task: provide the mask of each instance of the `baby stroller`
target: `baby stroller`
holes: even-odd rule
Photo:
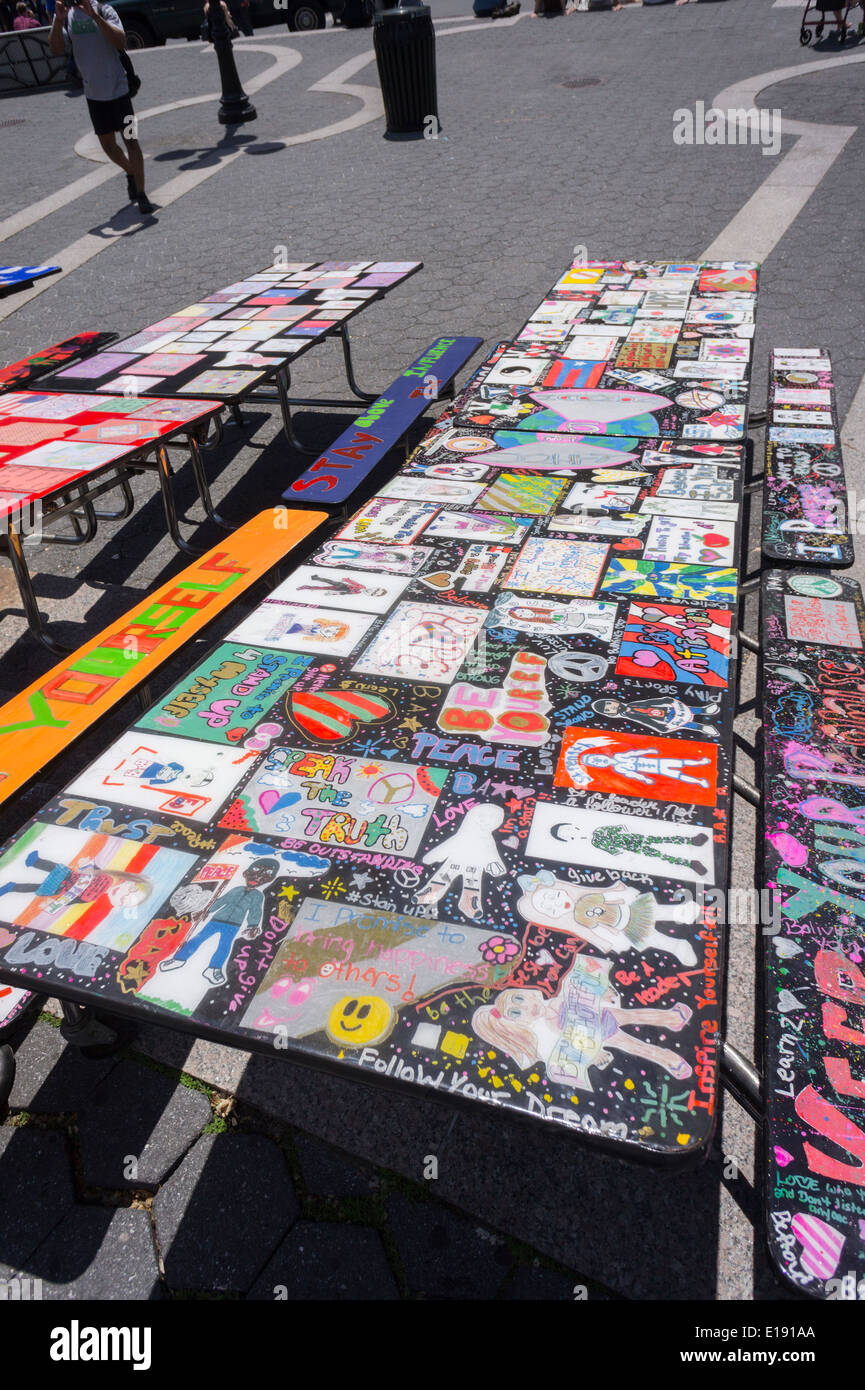
[[[858,7],[858,0],[834,0],[806,0],[806,7],[800,30],[800,45],[805,46],[811,43],[813,36],[819,41],[823,36],[827,25],[834,30],[839,43],[843,44],[852,28],[848,20],[850,10]],[[840,25],[835,17],[835,10],[843,13]]]

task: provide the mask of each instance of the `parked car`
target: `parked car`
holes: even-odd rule
[[[130,50],[164,44],[167,39],[199,39],[203,16],[203,0],[111,0],[123,24]],[[254,29],[285,23],[290,31],[299,32],[324,29],[329,11],[335,21],[350,27],[359,27],[371,23],[375,0],[286,0],[277,7],[273,0],[250,0],[249,16]]]

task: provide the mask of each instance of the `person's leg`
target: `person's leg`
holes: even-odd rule
[[[215,972],[223,973],[225,965],[230,955],[233,944],[237,936],[239,929],[236,924],[221,922],[216,923],[218,931],[218,940],[214,951],[209,963],[209,969]]]
[[[137,197],[143,195],[145,191],[145,182],[143,153],[137,139],[129,138],[121,132],[126,149],[129,172],[135,183]]]
[[[37,893],[40,885],[36,883],[23,884],[9,883],[0,886],[0,896],[13,893]]]
[[[160,968],[171,968],[168,962],[185,963],[195,953],[199,946],[213,935],[219,935],[220,925],[219,921],[208,920],[189,936],[175,952],[172,957],[162,963]]]
[[[683,1080],[692,1074],[692,1068],[685,1058],[671,1050],[653,1045],[633,1037],[620,1031],[605,1041],[607,1046],[650,1061],[664,1069],[676,1079]]]
[[[128,175],[132,175],[132,169],[128,157],[118,146],[115,133],[97,134],[101,148],[110,160],[119,166]]]
[[[146,195],[143,153],[135,135],[137,127],[133,116],[130,123],[124,126],[121,133],[126,149],[130,168],[129,179],[129,192],[136,202],[139,210],[143,215],[151,215],[156,209]],[[133,196],[132,189],[133,185],[135,191]]]

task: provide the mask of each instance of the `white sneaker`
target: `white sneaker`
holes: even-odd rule
[[[218,985],[224,984],[226,978],[223,972],[217,968],[208,968],[203,972],[203,977],[213,984]]]

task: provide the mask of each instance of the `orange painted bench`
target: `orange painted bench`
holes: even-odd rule
[[[327,512],[279,507],[258,514],[185,569],[162,584],[136,606],[59,663],[0,708],[0,806],[123,699],[142,688],[163,663],[249,587],[279,563],[329,518]]]

